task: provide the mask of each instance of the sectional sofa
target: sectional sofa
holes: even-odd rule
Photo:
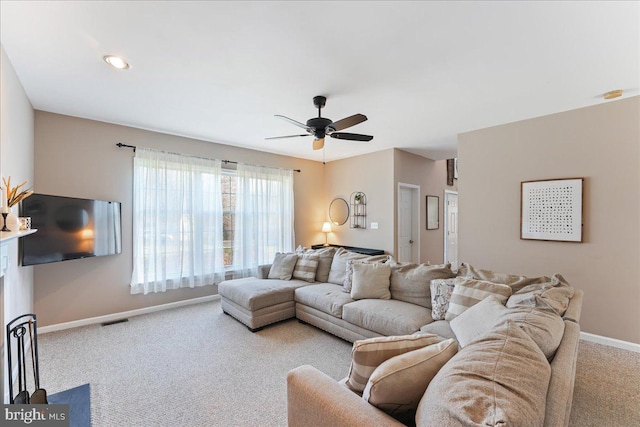
[[[438,355],[396,370],[392,376],[385,372],[376,390],[396,375],[413,375],[409,379],[395,380],[395,385],[413,383],[413,377],[429,378],[430,383],[414,386],[420,393],[404,402],[382,402],[371,394],[371,378],[360,379],[362,386],[359,390],[350,389],[348,378],[339,383],[309,365],[291,370],[288,377],[288,417],[290,426],[323,425],[340,426],[369,425],[533,425],[556,426],[568,425],[571,406],[579,337],[579,322],[583,292],[573,288],[559,275],[531,278],[479,269],[464,263],[455,273],[448,264],[434,266],[397,263],[390,256],[366,256],[332,248],[313,250],[299,247],[295,254],[278,254],[273,265],[261,267],[259,277],[226,281],[219,285],[223,311],[242,322],[253,331],[275,322],[293,317],[355,343],[350,375],[355,372],[357,347],[390,340],[427,340],[431,345],[396,355],[380,365],[371,368],[372,372],[418,354],[428,354],[431,348],[446,348],[449,356]],[[430,368],[433,375],[410,374],[411,370],[440,359],[440,366]],[[403,399],[408,390],[389,393],[388,389],[382,396]],[[364,383],[370,390],[363,394]]]

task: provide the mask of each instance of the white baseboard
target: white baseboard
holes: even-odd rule
[[[580,332],[580,338],[583,340],[609,346],[618,348],[630,351],[640,353],[640,344],[629,342],[607,337],[588,333],[584,332]]]
[[[190,299],[154,306],[122,312],[62,323],[40,327],[37,330],[38,334],[43,334],[78,327],[115,321],[135,316],[174,308],[218,300],[221,298],[218,294],[208,296]]]

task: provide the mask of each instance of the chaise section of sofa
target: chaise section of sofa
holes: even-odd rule
[[[296,289],[308,285],[308,282],[298,280],[260,279],[252,277],[220,282],[218,289],[221,298],[221,309],[247,326],[251,331],[255,331],[269,324],[295,317],[294,293]]]

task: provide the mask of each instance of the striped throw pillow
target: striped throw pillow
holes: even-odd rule
[[[443,339],[434,334],[420,334],[418,335],[409,335],[399,336],[379,337],[362,340],[358,340],[354,342],[352,352],[352,359],[348,377],[345,384],[352,390],[358,393],[363,392],[371,375],[379,365],[392,357],[434,344],[439,343]]]
[[[495,296],[504,305],[512,293],[511,287],[507,285],[461,277],[455,278],[455,284],[445,316],[445,320],[450,321],[462,313],[469,308],[490,296]]]
[[[319,255],[315,254],[298,254],[298,258],[292,275],[293,279],[297,279],[302,280],[309,282],[314,282],[319,262]]]

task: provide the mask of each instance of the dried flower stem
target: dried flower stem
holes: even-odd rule
[[[11,189],[11,179],[10,175],[8,179],[2,178],[4,185],[7,190],[7,203],[8,207],[12,207],[19,203],[34,193],[31,188],[18,192],[21,187],[28,183],[25,181],[17,186]]]

